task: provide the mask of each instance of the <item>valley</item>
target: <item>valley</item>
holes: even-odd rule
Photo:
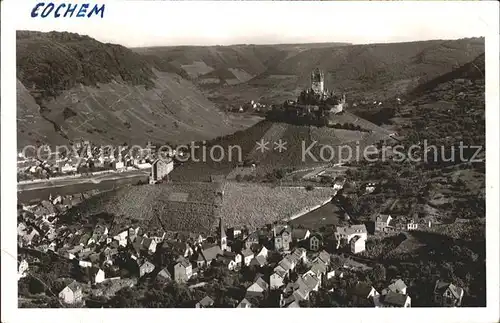
[[[50,283],[42,288],[28,275],[19,280],[22,303],[36,305],[41,294],[44,307],[84,306],[78,302],[62,305],[60,296],[68,285],[81,287],[83,304],[110,307],[201,307],[202,300],[215,298],[219,307],[239,307],[246,302],[254,307],[410,307],[443,306],[433,296],[440,281],[461,292],[453,301],[456,306],[484,306],[486,300],[485,261],[485,78],[484,38],[359,45],[336,43],[128,48],[72,33],[17,32],[18,195],[18,240],[20,253],[32,271]],[[49,160],[24,156],[21,148],[27,145],[71,145],[75,153],[58,155]],[[405,285],[405,293],[391,291],[404,301],[389,306],[383,293],[396,283]],[[214,148],[225,153],[236,147],[241,159],[205,158]],[[102,292],[118,281],[134,282],[112,293]],[[361,285],[377,293],[361,296],[352,291]],[[401,146],[404,153],[386,155],[383,148]],[[444,148],[428,156],[424,142]],[[474,162],[472,146],[484,147]],[[450,151],[468,159],[445,158]],[[96,274],[108,278],[96,283]],[[194,144],[205,149],[190,151]],[[158,149],[168,144],[169,152]]]

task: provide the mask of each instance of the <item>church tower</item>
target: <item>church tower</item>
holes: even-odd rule
[[[324,92],[324,73],[318,68],[316,68],[312,71],[311,76],[311,86],[312,90],[316,93],[320,93],[320,94]]]
[[[221,250],[223,251],[227,250],[227,238],[223,225],[222,218],[220,218],[219,227],[219,242]]]

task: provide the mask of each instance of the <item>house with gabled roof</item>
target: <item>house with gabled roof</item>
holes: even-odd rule
[[[216,245],[205,245],[200,248],[200,252],[202,255],[205,261],[204,266],[210,266],[212,262],[212,261],[216,260],[218,256],[223,254],[222,250],[221,250],[220,246]]]
[[[262,279],[262,277],[258,277],[252,285],[247,288],[247,295],[250,296],[255,296],[260,297],[258,296],[263,296],[265,291],[266,292],[269,288],[269,284]]]
[[[257,252],[256,257],[261,256],[262,256],[267,259],[268,255],[268,250],[265,246],[261,246],[263,247]]]
[[[375,289],[374,287],[366,283],[362,282],[358,282],[354,287],[349,290],[349,295],[354,295],[360,298],[364,298],[366,299],[379,295],[379,294]]]
[[[309,239],[309,249],[312,251],[317,251],[322,247],[323,243],[323,236],[319,233],[312,233]]]
[[[267,261],[265,257],[261,255],[254,257],[250,262],[249,266],[252,267],[257,267],[261,268],[265,266],[267,263]]]
[[[308,229],[297,228],[293,228],[291,233],[292,235],[292,241],[297,242],[302,241],[308,239],[311,233],[310,232]]]
[[[228,257],[222,256],[224,255],[220,255],[217,257],[217,261],[228,269],[231,270],[235,270],[237,266],[234,260]]]
[[[317,262],[313,264],[313,266],[304,274],[309,274],[313,275],[319,279],[320,280],[322,279],[323,275],[325,275],[327,271],[327,267],[321,262]]]
[[[305,284],[306,283],[301,283],[293,292],[293,296],[297,302],[298,302],[310,299],[309,298],[310,291]]]
[[[302,279],[305,283],[307,287],[310,291],[318,291],[321,284],[321,281],[319,277],[315,275],[307,274],[302,276]]]
[[[172,280],[172,277],[167,267],[164,268],[158,272],[156,279],[160,281],[164,281],[167,282]]]
[[[250,249],[254,244],[259,244],[259,235],[257,231],[253,231],[255,232],[250,233],[246,239],[245,240],[245,247],[246,249]]]
[[[241,254],[235,253],[236,252],[227,251],[223,251],[223,255],[222,256],[230,259],[234,261],[237,266],[241,266],[242,262],[242,258]]]
[[[208,296],[206,296],[198,302],[196,303],[195,307],[198,308],[206,308],[213,307],[214,303],[214,300],[210,297]]]
[[[189,235],[191,242],[195,245],[201,245],[204,241],[204,239],[202,235],[197,233],[190,233]]]
[[[149,254],[154,254],[156,251],[157,243],[154,239],[148,238],[146,238],[142,240],[142,249],[146,250]]]
[[[242,262],[243,260],[244,265],[249,266],[250,264],[250,263],[254,257],[254,254],[252,250],[250,249],[243,249],[241,252],[242,258]]]
[[[273,229],[274,247],[276,251],[281,251],[286,252],[290,250],[290,245],[292,241],[292,237],[290,228],[287,226],[274,226]]]
[[[300,261],[304,263],[307,263],[307,250],[301,247],[295,249],[292,254],[293,255]]]
[[[385,294],[373,296],[374,307],[400,307],[404,308],[411,307],[411,297],[405,294],[396,293],[396,292],[389,291]]]
[[[118,241],[119,245],[124,247],[126,246],[128,241],[127,240],[129,232],[129,231],[130,230],[126,229],[113,236],[113,239],[117,241]]]
[[[139,276],[141,277],[152,272],[155,268],[155,266],[151,263],[149,261],[145,261],[139,268]]]
[[[366,249],[365,239],[359,236],[356,236],[351,239],[350,244],[351,253],[356,254],[360,253],[365,251]]]
[[[251,308],[252,306],[252,305],[245,297],[237,306],[237,308]]]
[[[101,269],[97,267],[91,267],[86,269],[90,279],[90,281],[93,284],[99,284],[105,281],[105,272]]]
[[[36,229],[32,227],[28,227],[25,234],[22,237],[23,244],[28,246],[35,245],[41,240],[41,238],[40,233]]]
[[[75,281],[73,281],[73,282],[66,286],[58,295],[59,298],[63,303],[68,304],[77,304],[82,302],[82,299],[83,295],[81,286]]]
[[[295,264],[291,263],[289,259],[285,257],[277,264],[280,266],[288,273],[294,269],[295,268]]]
[[[457,307],[461,305],[462,299],[464,295],[464,291],[463,288],[457,286],[451,283],[440,280],[437,280],[435,285],[434,292],[434,299],[435,303],[441,306],[450,307]]]
[[[190,257],[194,254],[194,250],[192,248],[188,243],[172,240],[162,244],[162,248],[170,250],[177,254],[181,255],[186,258]]]
[[[406,294],[407,286],[401,279],[396,279],[398,280],[393,280],[389,286],[383,290],[382,290],[381,294],[386,294],[389,292],[399,293],[402,294]]]
[[[335,237],[337,241],[341,241],[344,240],[348,243],[350,243],[350,240],[356,236],[358,236],[362,238],[367,239],[367,230],[365,224],[360,225],[338,226],[335,229]]]
[[[331,260],[331,254],[324,250],[322,250],[318,255],[316,259],[316,260],[320,260],[327,268],[330,264]]]
[[[118,250],[116,248],[106,247],[100,254],[100,262],[112,265],[113,264],[114,256],[118,254]]]
[[[288,261],[294,265],[294,268],[300,261],[300,260],[298,256],[296,254],[290,253],[291,254],[287,254],[285,257]]]
[[[393,219],[390,215],[384,214],[377,214],[375,217],[375,231],[378,232],[384,232],[389,225],[392,219]]]
[[[179,283],[184,283],[188,281],[191,277],[193,273],[192,265],[191,264],[187,259],[183,257],[179,257],[175,266],[174,267],[174,280]]]
[[[205,267],[205,260],[201,252],[198,252],[196,256],[196,258],[192,258],[192,260],[196,262],[196,268],[201,268]]]
[[[277,289],[283,286],[284,285],[284,281],[287,275],[287,271],[283,268],[280,266],[276,266],[273,271],[273,272],[270,276],[270,289]]]

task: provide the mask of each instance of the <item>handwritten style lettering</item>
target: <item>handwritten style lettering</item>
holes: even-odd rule
[[[44,18],[51,16],[55,18],[61,18],[59,17],[68,18],[76,17],[79,18],[104,17],[105,4],[95,4],[92,8],[90,3],[85,3],[79,4],[65,3],[55,4],[52,2],[47,3],[43,2],[38,2],[33,8],[31,12],[31,17],[35,18],[39,17]]]

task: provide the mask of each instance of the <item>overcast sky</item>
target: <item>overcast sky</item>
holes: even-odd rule
[[[31,18],[30,13],[36,1],[17,1],[18,10],[16,26],[18,30],[69,31],[88,35],[101,41],[121,44],[129,47],[183,45],[221,45],[251,43],[255,44],[329,42],[371,43],[408,41],[434,39],[452,39],[485,35],[487,25],[481,17],[485,15],[485,7],[473,2],[343,2],[280,2],[213,2],[123,1],[119,2],[102,0],[106,5],[104,19],[96,18],[57,19],[53,18]]]

